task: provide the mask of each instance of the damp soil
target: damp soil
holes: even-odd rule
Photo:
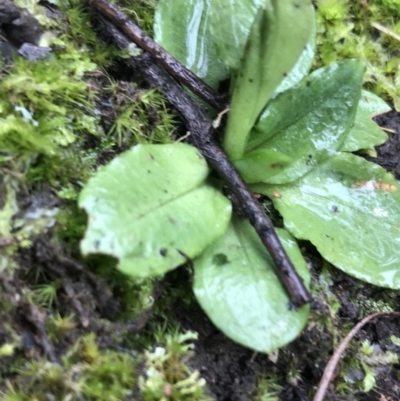
[[[275,377],[281,388],[276,396],[283,401],[309,401],[322,375],[323,370],[341,334],[364,316],[366,312],[360,306],[362,299],[389,302],[400,311],[400,294],[360,282],[337,270],[333,270],[327,287],[332,299],[337,299],[340,305],[334,320],[329,318],[331,309],[325,296],[314,297],[310,322],[299,338],[273,356],[256,353],[233,342],[213,325],[195,301],[182,303],[179,297],[166,307],[162,306],[164,297],[179,285],[190,299],[188,268],[180,268],[165,278],[155,289],[156,309],[164,308],[170,322],[177,322],[182,330],[190,330],[198,333],[195,350],[188,363],[191,368],[198,370],[207,383],[208,392],[216,401],[250,401],[255,399],[261,378]],[[126,322],[116,318],[122,313],[118,289],[110,287],[106,281],[93,272],[76,262],[65,244],[53,245],[50,234],[37,237],[30,248],[20,251],[18,263],[20,267],[12,277],[2,281],[2,293],[11,307],[0,311],[0,346],[8,341],[4,322],[12,322],[13,330],[23,339],[19,357],[34,358],[42,355],[55,362],[60,361],[69,346],[84,333],[95,332],[101,347],[114,347],[122,336],[144,333],[149,329],[148,322],[156,322],[161,318],[150,310],[146,310],[134,320]],[[73,311],[77,314],[80,324],[61,342],[46,343],[46,329],[42,310],[36,309],[21,301],[23,292],[38,282],[34,272],[42,274],[42,280],[60,280],[59,301],[56,305],[59,315],[67,315]],[[392,401],[400,399],[400,364],[389,367],[381,366],[375,370],[377,383],[372,392],[341,396],[335,394],[332,388],[326,399],[333,401]],[[400,114],[394,111],[375,117],[378,124],[393,131],[388,141],[377,149],[379,155],[371,159],[395,174],[400,180]],[[391,342],[390,336],[400,337],[400,319],[387,317],[368,324],[359,332],[354,341],[359,344],[366,339],[383,351],[391,351],[400,354],[400,348]],[[11,2],[4,1],[0,6],[0,23],[4,32],[14,44],[19,44],[23,30],[17,27],[36,28],[35,32],[28,33],[32,43],[36,43],[36,30],[41,28],[28,23]],[[63,204],[48,185],[34,194],[20,193],[19,205],[25,213],[41,209],[63,208]],[[314,285],[320,284],[318,278],[322,270],[322,261],[316,250],[308,243],[302,243],[302,250],[313,274]],[[13,380],[9,373],[15,361],[11,358],[0,358],[0,375],[7,375],[7,379]],[[99,165],[107,162],[124,149],[116,149],[112,154],[99,154]],[[349,376],[354,382],[361,381],[365,375],[363,371],[355,369]],[[88,141],[87,148],[96,147],[96,143]],[[5,203],[0,195],[0,207]],[[104,107],[104,115],[111,112]],[[0,390],[6,389],[1,385]]]
[[[279,399],[283,401],[308,401],[317,386],[327,362],[334,349],[333,331],[317,325],[308,325],[299,338],[279,353],[277,361],[272,361],[268,355],[256,353],[233,342],[217,329],[210,321],[198,305],[193,303],[186,307],[178,301],[170,310],[170,316],[179,321],[182,328],[198,332],[199,338],[196,344],[196,351],[190,362],[191,366],[199,371],[206,380],[211,394],[217,401],[250,401],[256,396],[260,378],[272,376],[280,378],[282,389],[279,394]],[[343,327],[351,327],[366,314],[359,305],[365,301],[390,301],[396,310],[400,310],[400,294],[360,282],[338,270],[333,270],[329,289],[341,304],[334,323],[336,333],[341,333]],[[400,365],[376,368],[376,389],[367,394],[359,393],[353,395],[339,396],[332,391],[326,396],[326,400],[335,401],[392,401],[400,399]],[[400,180],[400,113],[394,110],[373,118],[380,126],[391,130],[388,140],[377,148],[377,157],[368,158],[393,173]],[[387,317],[367,324],[352,341],[359,344],[366,340],[382,351],[400,352],[400,347],[394,345],[390,340],[391,336],[400,337],[400,319]],[[308,243],[303,243],[301,249],[311,269],[315,285],[318,276],[321,272],[323,261],[314,247]],[[312,305],[312,320],[317,321],[330,312],[325,297],[316,297]],[[355,370],[348,375],[355,382],[364,379],[364,372]],[[291,371],[297,371],[300,378],[291,378]]]
[[[198,371],[206,381],[209,395],[217,401],[250,401],[255,399],[261,378],[274,377],[280,387],[278,398],[283,401],[311,401],[310,395],[314,392],[327,362],[343,332],[348,330],[367,313],[360,306],[363,300],[388,302],[400,311],[400,294],[360,282],[338,270],[332,269],[326,294],[313,298],[311,322],[295,341],[275,355],[276,361],[272,356],[254,352],[233,342],[216,328],[196,303],[190,291],[191,274],[188,265],[168,274],[158,286],[154,295],[156,299],[154,311],[163,309],[163,316],[168,315],[168,322],[177,322],[183,331],[190,330],[198,333],[195,350],[188,363],[191,368]],[[44,355],[51,360],[60,361],[68,346],[84,333],[95,332],[101,347],[114,347],[123,336],[145,333],[160,319],[160,315],[150,310],[144,312],[137,319],[128,322],[119,320],[121,307],[117,289],[110,288],[105,280],[75,261],[62,245],[54,246],[51,242],[51,235],[37,237],[31,248],[20,251],[19,259],[20,270],[2,287],[7,299],[14,304],[13,314],[3,321],[13,321],[13,328],[23,339],[21,354],[31,358],[35,355]],[[42,281],[59,279],[63,282],[59,294],[60,300],[57,304],[57,312],[65,316],[73,311],[79,316],[80,324],[60,343],[52,342],[50,352],[41,338],[41,323],[34,311],[25,304],[18,304],[17,298],[24,288],[32,287],[38,281],[34,273],[39,271],[43,274]],[[377,367],[375,372],[377,383],[373,392],[341,396],[335,394],[333,385],[326,399],[332,401],[392,401],[400,399],[400,365]],[[362,329],[353,341],[358,347],[362,341],[367,340],[383,351],[390,351],[400,354],[400,348],[391,342],[391,336],[400,337],[400,319],[387,317],[368,324]],[[397,175],[400,164],[400,114],[392,111],[375,119],[379,124],[394,131],[387,142],[378,148],[377,161]],[[25,205],[25,213],[43,208],[63,207],[63,202],[56,197],[49,185],[34,195],[20,194],[19,205]],[[300,245],[312,272],[314,285],[321,285],[319,277],[322,271],[323,261],[313,246],[306,242]],[[329,320],[330,308],[327,298],[336,299],[340,305],[334,320]],[[165,307],[164,302],[178,287],[188,300],[182,304],[182,294]],[[348,375],[356,382],[364,379],[364,371],[355,369]],[[0,374],[8,372],[13,363],[2,360],[0,364]],[[0,344],[6,341],[5,331],[0,322]]]
[[[118,343],[118,337],[143,331],[152,312],[147,311],[135,321],[123,322],[114,319],[120,311],[119,293],[113,293],[105,281],[74,262],[63,250],[63,246],[53,247],[50,237],[42,236],[37,238],[32,247],[21,252],[19,263],[21,267],[3,289],[7,297],[16,307],[11,318],[14,330],[24,339],[22,353],[29,355],[45,355],[51,360],[60,361],[68,345],[85,332],[95,332],[101,344],[106,347]],[[210,396],[219,401],[249,401],[255,399],[260,378],[272,376],[278,378],[281,389],[279,399],[283,401],[307,401],[318,383],[325,365],[334,349],[333,329],[328,330],[326,325],[309,325],[293,343],[278,353],[276,362],[270,356],[254,352],[231,341],[213,325],[195,302],[182,303],[179,299],[167,307],[166,312],[171,322],[178,322],[182,330],[196,331],[199,336],[195,346],[195,351],[189,362],[191,368],[198,370],[206,380]],[[32,272],[40,271],[50,280],[61,279],[63,285],[57,312],[64,316],[73,310],[79,315],[80,327],[71,331],[62,343],[52,343],[52,351],[48,351],[41,335],[42,326],[32,309],[16,300],[23,290],[37,282]],[[400,297],[396,293],[359,282],[337,270],[332,270],[329,292],[340,301],[340,308],[333,323],[336,333],[341,333],[343,326],[347,328],[362,318],[364,311],[359,306],[361,300],[388,300],[400,310]],[[344,397],[332,394],[325,399],[333,401],[376,401],[400,399],[400,365],[382,367],[378,370],[376,390],[367,394],[360,393]],[[359,343],[367,339],[382,350],[400,353],[400,349],[389,340],[391,336],[400,337],[400,321],[395,318],[385,318],[369,324],[357,335],[355,341]],[[393,111],[377,118],[378,123],[395,131],[387,142],[378,149],[378,162],[397,174],[400,166],[400,114]],[[26,211],[44,208],[62,207],[62,202],[56,198],[50,187],[44,187],[41,191],[31,196],[20,194],[20,204],[25,206]],[[172,275],[167,275],[157,296],[162,304],[163,297],[176,285],[176,277],[180,277],[178,285],[186,288],[191,277],[185,277],[185,269],[179,269]],[[314,248],[309,243],[302,243],[302,249],[315,278],[321,273],[322,261]],[[312,306],[312,321],[324,321],[329,313],[329,305],[324,297],[316,297]],[[354,381],[363,380],[364,372],[355,370],[353,374]],[[0,372],[6,373],[12,364],[3,361],[0,365]],[[7,341],[3,329],[0,322],[0,343]]]

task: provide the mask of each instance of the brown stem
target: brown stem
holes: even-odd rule
[[[221,111],[227,108],[227,103],[219,93],[205,83],[198,77],[168,53],[126,16],[121,9],[105,0],[88,0],[88,3],[98,10],[104,16],[114,23],[133,41],[141,48],[150,54],[168,73],[190,89],[192,92],[201,98],[217,111]]]
[[[144,78],[153,86],[159,89],[176,108],[180,113],[185,121],[193,139],[195,145],[201,152],[208,162],[218,173],[240,203],[245,214],[257,232],[263,243],[271,255],[275,263],[277,272],[289,295],[293,305],[299,307],[310,301],[311,297],[309,293],[286,253],[276,233],[272,223],[253,194],[248,188],[238,172],[221,149],[214,139],[214,130],[211,119],[173,79],[155,63],[149,54],[145,54],[136,58],[131,58],[126,61],[132,68],[139,71]],[[125,48],[129,43],[128,39],[116,28],[104,18],[105,27],[120,48]]]

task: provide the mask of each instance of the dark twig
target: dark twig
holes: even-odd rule
[[[134,42],[141,48],[147,52],[170,74],[187,87],[194,93],[218,111],[221,111],[227,108],[227,103],[219,93],[205,83],[168,53],[127,17],[119,7],[111,4],[105,0],[88,0],[88,3],[95,8],[104,16],[110,20]]]
[[[400,317],[400,312],[391,311],[389,312],[378,312],[370,315],[366,317],[357,324],[347,335],[342,341],[330,359],[328,363],[325,368],[323,376],[318,386],[318,389],[314,397],[313,401],[323,401],[328,387],[334,376],[334,373],[339,362],[344,352],[353,338],[365,324],[378,317],[390,315],[394,315]]]
[[[221,149],[214,139],[214,130],[211,119],[169,75],[155,64],[150,55],[145,54],[136,58],[131,58],[126,62],[137,71],[153,86],[159,89],[176,108],[180,112],[190,131],[195,145],[201,152],[209,163],[218,173],[241,204],[244,212],[274,260],[278,274],[287,291],[294,306],[300,306],[310,301],[311,297],[282,246],[271,221],[262,209],[260,204],[246,185],[238,172]],[[128,39],[116,28],[104,18],[104,26],[120,48],[125,48],[129,43]]]

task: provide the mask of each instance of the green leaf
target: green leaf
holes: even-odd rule
[[[101,253],[116,256],[120,260],[119,269],[135,277],[161,274],[176,267],[199,254],[225,232],[231,216],[231,204],[221,193],[206,182],[209,170],[205,160],[193,146],[176,143],[165,145],[138,145],[116,158],[92,178],[80,194],[79,204],[89,215],[88,229],[81,245],[82,253]]]
[[[400,289],[400,188],[393,176],[380,167],[352,154],[342,153],[336,155],[298,181],[288,185],[275,186],[259,185],[252,186],[253,190],[271,196],[276,207],[284,218],[285,227],[297,238],[310,240],[326,260],[352,276],[376,285]]]
[[[256,15],[259,8],[264,6],[266,0],[211,0],[211,8],[210,29],[217,51],[219,57],[226,65],[235,70],[239,68],[240,61],[243,56],[245,46],[249,36],[251,27],[254,21]]]
[[[281,82],[274,94],[275,95],[284,91],[290,88],[295,85],[303,79],[309,72],[314,60],[316,43],[316,23],[313,19],[312,31],[309,40],[299,58],[296,63],[292,69],[288,74]]]
[[[365,149],[370,149],[381,144],[387,140],[388,136],[372,119],[373,115],[384,113],[390,111],[390,107],[386,103],[386,102],[374,94],[363,89],[361,98],[359,102],[353,128],[350,131],[341,149],[342,151],[353,152]]]
[[[308,305],[296,310],[289,308],[289,299],[280,281],[275,273],[272,260],[253,228],[248,221],[234,216],[226,234],[204,252],[194,263],[195,270],[194,289],[195,294],[200,304],[215,325],[234,341],[260,352],[269,352],[290,342],[300,333],[306,322],[309,311]],[[306,264],[294,240],[285,230],[277,230],[281,241],[298,271],[308,286],[310,277]]]
[[[232,160],[238,160],[243,156],[247,143],[249,133],[260,113],[278,86],[295,64],[308,41],[313,27],[314,11],[312,4],[307,0],[270,0],[265,2],[265,9],[260,8],[255,18],[245,50],[244,57],[236,78],[231,104],[231,109],[224,138],[224,149]]]
[[[327,159],[333,152],[341,147],[353,122],[361,91],[361,84],[364,68],[362,63],[351,60],[317,70],[299,84],[278,95],[266,108],[252,132],[249,140],[248,149],[264,148],[272,149],[290,156],[294,161],[289,168],[271,178],[267,182],[279,184],[296,180]]]
[[[210,0],[159,0],[156,11],[154,29],[155,33],[155,40],[173,56],[199,77],[212,87],[217,88],[220,82],[229,76],[228,68],[218,59],[217,53],[209,31],[211,7],[210,6]]]
[[[279,173],[289,166],[292,161],[290,157],[276,151],[269,149],[257,149],[244,154],[243,158],[234,162],[235,167],[239,170],[244,180],[248,183],[266,182],[271,177]]]

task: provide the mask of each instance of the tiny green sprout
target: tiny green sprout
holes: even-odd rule
[[[29,401],[26,394],[22,391],[18,391],[18,390],[14,388],[10,381],[7,381],[6,384],[7,389],[6,392],[4,392],[0,391],[0,395],[4,401]],[[37,400],[33,400],[31,401],[35,401]]]
[[[279,393],[283,390],[282,386],[278,384],[278,378],[274,376],[270,375],[270,376],[261,377],[258,382],[257,395],[255,399],[257,401],[279,401]]]
[[[59,340],[65,337],[65,335],[75,327],[77,326],[74,320],[74,315],[70,315],[63,317],[58,313],[54,315],[50,316],[47,322],[46,326],[48,335],[50,339],[57,339]]]
[[[296,387],[298,386],[299,382],[303,381],[302,380],[300,371],[296,368],[292,366],[289,370],[287,374],[286,380],[291,386]]]
[[[80,337],[73,347],[69,352],[65,360],[75,360],[76,357],[83,361],[89,364],[95,363],[99,359],[100,351],[96,342],[96,337],[94,333],[91,333],[85,336]]]
[[[352,387],[349,383],[343,382],[341,382],[337,384],[335,388],[337,393],[344,396],[345,395],[347,395],[352,392]]]
[[[112,125],[107,134],[107,138],[115,137],[118,145],[128,145],[136,143],[166,143],[171,142],[171,137],[174,130],[174,118],[168,110],[163,96],[153,90],[139,91],[131,84],[117,84],[111,79],[108,87],[111,93],[119,93],[114,102],[117,115]]]
[[[39,304],[44,307],[49,308],[57,301],[57,292],[61,286],[61,280],[56,280],[47,284],[40,284],[35,286],[33,290],[34,295],[33,296],[35,301]]]
[[[0,347],[0,358],[3,357],[5,357],[13,355],[16,345],[17,344],[13,344],[8,343],[4,344]]]
[[[376,380],[375,375],[373,369],[366,365],[367,364],[362,364],[365,374],[365,376],[362,382],[362,388],[364,392],[368,392],[372,390],[376,384]]]
[[[399,347],[400,347],[400,338],[393,335],[390,338],[391,342],[395,345]]]
[[[374,348],[372,344],[368,341],[370,340],[364,340],[361,345],[361,349],[360,349],[363,355],[367,356],[371,356],[373,352]]]

